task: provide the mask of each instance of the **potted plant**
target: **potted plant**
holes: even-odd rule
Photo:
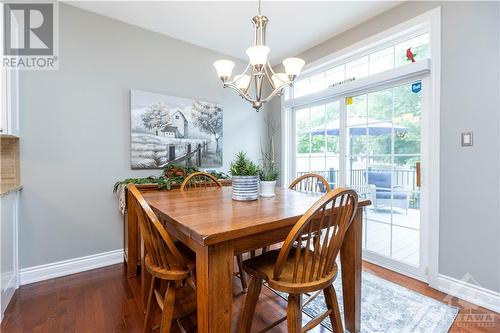
[[[256,200],[258,197],[259,167],[248,158],[244,152],[241,151],[237,153],[234,160],[230,165],[230,172],[232,176],[232,200],[245,201]]]
[[[279,173],[273,162],[269,164],[265,164],[262,168],[259,173],[260,179],[260,196],[265,197],[275,197],[275,192],[276,182],[278,178]]]
[[[277,128],[275,124],[272,120],[267,120],[267,130],[268,142],[265,148],[261,147],[262,159],[262,166],[259,173],[260,179],[260,196],[265,197],[275,197],[275,192],[276,182],[279,176],[279,172],[277,167],[275,161],[274,138],[277,132]]]

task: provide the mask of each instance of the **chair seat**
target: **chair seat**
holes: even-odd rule
[[[153,262],[147,253],[145,259],[145,263],[146,267],[151,274],[159,278],[164,279],[182,280],[188,278],[195,271],[196,265],[196,253],[189,248],[181,242],[174,242],[175,246],[182,255],[186,261],[187,270],[182,267],[181,265],[177,264],[173,255],[169,253],[167,255],[167,259],[171,264],[170,270],[159,267],[153,263]]]
[[[302,283],[301,281],[303,270],[301,264],[297,274],[297,281],[293,283],[294,266],[295,256],[295,249],[292,249],[287,260],[284,265],[283,271],[278,281],[273,279],[274,269],[280,250],[272,250],[253,258],[248,259],[243,262],[243,269],[249,274],[255,277],[260,278],[268,282],[269,286],[276,290],[289,293],[297,293],[310,292],[325,288],[333,282],[337,275],[337,266],[335,263],[333,271],[324,278],[316,281],[313,283],[306,282]],[[311,250],[308,261],[308,270],[306,273],[306,281],[307,281],[310,273],[310,269],[313,257],[313,253]]]

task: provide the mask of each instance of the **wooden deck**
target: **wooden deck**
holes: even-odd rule
[[[420,211],[416,209],[408,209],[408,212],[398,209],[393,209],[392,218],[390,209],[380,209],[376,211],[371,208],[366,208],[366,219],[363,232],[363,243],[364,249],[393,258],[394,259],[415,266],[419,266],[420,232]]]

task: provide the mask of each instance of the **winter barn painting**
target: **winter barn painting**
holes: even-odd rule
[[[169,164],[177,164],[185,166],[194,166],[202,168],[222,167],[223,123],[223,110],[220,104],[182,98],[136,90],[131,90],[131,168],[136,169],[145,169],[162,168]]]

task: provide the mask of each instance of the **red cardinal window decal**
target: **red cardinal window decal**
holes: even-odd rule
[[[414,54],[411,50],[411,48],[408,48],[406,52],[406,56],[408,61],[415,62],[415,58],[416,54]]]

